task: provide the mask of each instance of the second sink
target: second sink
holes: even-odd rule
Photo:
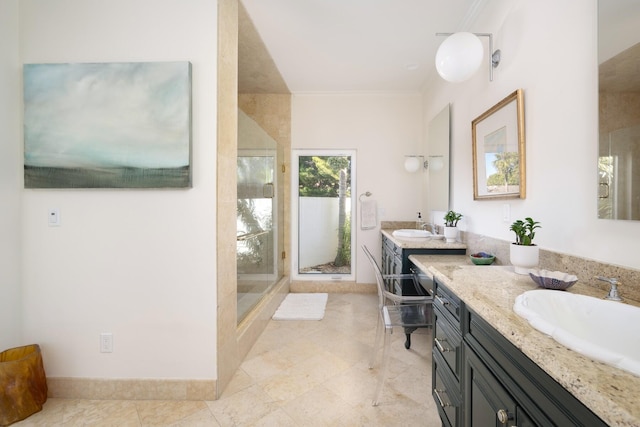
[[[513,308],[516,313],[527,320],[531,326],[569,348],[585,356],[640,376],[640,308],[623,303],[604,300],[583,295],[554,290],[536,290],[525,292],[517,297]]]
[[[426,238],[434,236],[431,232],[425,230],[411,229],[399,229],[394,231],[393,231],[392,235],[396,237],[403,238]]]

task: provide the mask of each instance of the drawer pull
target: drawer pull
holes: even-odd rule
[[[438,295],[435,296],[435,297],[437,301],[441,303],[443,305],[448,305],[449,303],[449,301],[445,299],[443,299]]]
[[[449,403],[444,403],[439,393],[442,392],[442,393],[446,393],[446,391],[444,390],[438,390],[434,388],[434,390],[433,391],[436,396],[441,407],[444,408],[446,407],[453,406]]]
[[[505,409],[499,409],[496,414],[499,422],[502,424],[507,424],[508,421],[513,418],[509,414]]]
[[[453,351],[449,348],[445,348],[438,339],[439,338],[434,337],[434,341],[438,349],[439,349],[441,353]],[[446,342],[446,339],[443,339],[441,340]]]

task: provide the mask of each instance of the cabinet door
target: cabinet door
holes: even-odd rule
[[[517,420],[517,424],[513,424],[518,426],[519,427],[537,427],[537,424],[532,421],[532,420],[526,412],[519,406],[518,405],[516,416]]]
[[[486,427],[498,427],[516,425],[517,404],[499,382],[469,347],[464,345],[465,357],[465,373],[464,377],[465,389],[465,426]]]
[[[382,274],[390,274],[390,260],[392,257],[392,249],[389,247],[390,243],[387,238],[383,236],[382,239],[382,250],[381,252],[382,264],[381,266]]]
[[[392,265],[392,270],[393,270],[392,274],[398,275],[403,274],[403,266],[402,259],[401,255],[402,249],[398,248],[395,248],[394,253]],[[393,279],[393,292],[399,295],[404,295],[403,288],[403,284],[401,279]]]

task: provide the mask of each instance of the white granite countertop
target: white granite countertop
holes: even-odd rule
[[[640,378],[624,371],[587,358],[567,348],[530,326],[527,321],[518,316],[512,309],[516,297],[523,292],[539,288],[528,276],[514,274],[512,266],[474,266],[467,255],[412,255],[408,258],[420,269],[441,281],[465,302],[467,306],[482,317],[506,338],[586,406],[611,426],[640,426]],[[567,291],[602,298],[602,291],[578,282]],[[630,304],[640,306],[637,302],[626,300]]]
[[[402,238],[393,236],[393,229],[381,229],[381,233],[395,243],[399,248],[416,249],[466,249],[466,244],[460,242],[446,243],[443,236],[437,239],[431,238]]]

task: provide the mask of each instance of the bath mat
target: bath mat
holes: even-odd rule
[[[276,320],[319,320],[323,319],[328,295],[327,293],[288,293],[271,319]]]

